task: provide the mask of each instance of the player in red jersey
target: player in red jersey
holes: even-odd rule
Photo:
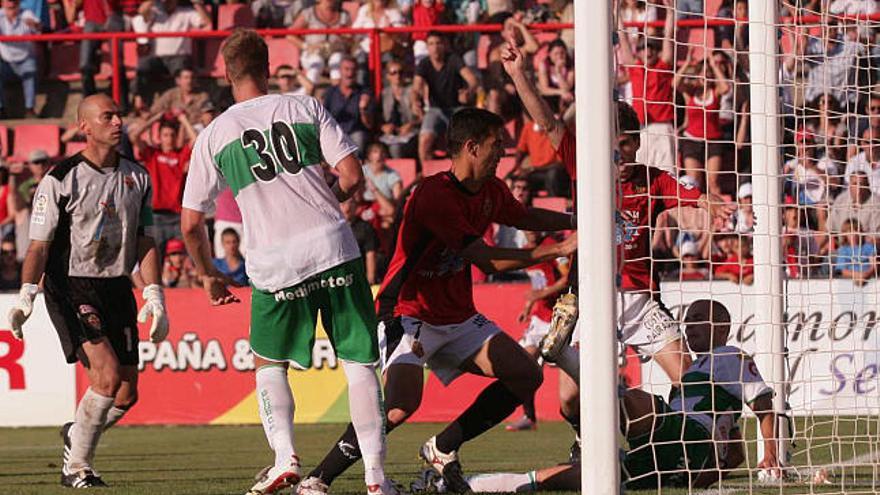
[[[492,112],[470,108],[454,113],[446,139],[452,162],[450,171],[425,178],[405,205],[395,251],[377,299],[381,351],[385,384],[385,403],[389,430],[403,423],[420,405],[424,380],[423,367],[428,366],[445,385],[464,372],[496,378],[455,421],[421,447],[420,456],[445,479],[452,492],[469,491],[456,454],[461,445],[499,423],[540,386],[543,376],[535,361],[516,342],[476,310],[473,301],[470,264],[488,273],[519,269],[572,253],[578,241],[575,234],[562,242],[524,250],[486,246],[482,236],[493,222],[531,231],[557,231],[571,229],[574,224],[572,215],[523,206],[512,196],[504,182],[496,177],[497,165],[503,153],[503,121]],[[297,490],[302,495],[326,493],[328,484],[360,458],[354,429],[349,427],[337,444]]]
[[[697,189],[683,185],[668,173],[636,162],[636,153],[640,147],[639,119],[632,107],[622,102],[617,102],[618,133],[615,154],[615,158],[620,190],[617,199],[617,229],[616,236],[619,271],[618,284],[620,295],[618,306],[618,324],[622,342],[633,347],[641,354],[652,357],[668,375],[674,384],[679,383],[683,372],[692,362],[684,346],[679,327],[655,295],[658,285],[652,274],[652,262],[650,250],[650,232],[655,216],[664,210],[679,207],[695,207],[708,210],[712,215],[727,218],[733,213],[733,207],[720,199],[703,194]],[[558,151],[572,179],[576,179],[576,143],[574,134],[553,113],[538,93],[525,70],[523,54],[512,44],[508,44],[504,57],[505,69],[510,75],[525,107],[535,122],[544,127],[549,138]]]

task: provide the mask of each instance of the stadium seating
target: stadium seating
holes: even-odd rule
[[[10,156],[11,150],[9,144],[9,129],[4,125],[0,125],[0,157],[6,157]]]
[[[449,170],[451,164],[451,160],[447,159],[440,160],[429,160],[422,163],[422,173],[424,177],[426,177]]]
[[[217,26],[219,30],[229,30],[237,27],[252,28],[256,26],[256,22],[249,4],[237,4],[220,4],[218,11],[218,17]]]
[[[349,13],[352,23],[356,20],[360,6],[360,2],[354,1],[344,1],[342,4],[342,9]]]
[[[85,149],[86,143],[82,141],[70,141],[64,144],[64,152],[65,156],[71,156]]]
[[[300,50],[284,37],[279,38],[270,38],[266,40],[269,50],[270,73],[274,74],[279,66],[287,64],[294,68],[298,68],[300,64]]]
[[[498,165],[496,172],[496,176],[503,179],[508,175],[515,165],[515,157],[510,156],[506,156],[501,158]]]
[[[412,159],[403,158],[401,159],[387,159],[387,165],[398,173],[401,177],[404,189],[408,187],[415,181],[417,172],[416,165],[417,167],[416,160]]]
[[[15,159],[23,161],[27,159],[29,153],[36,149],[43,149],[51,157],[55,157],[60,155],[60,137],[61,129],[56,125],[29,124],[17,126],[14,130],[13,147],[12,153]]]

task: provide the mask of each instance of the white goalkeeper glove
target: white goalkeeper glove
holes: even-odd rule
[[[15,306],[9,311],[8,316],[9,323],[12,329],[13,336],[19,340],[23,339],[22,327],[24,323],[29,317],[33,310],[33,302],[39,290],[38,285],[30,283],[24,283],[19,292],[19,298]]]
[[[138,315],[138,321],[145,324],[149,316],[153,316],[149,334],[151,342],[156,343],[163,341],[167,336],[169,328],[169,323],[165,307],[163,290],[162,286],[156,284],[152,284],[145,287],[142,292],[144,303]]]

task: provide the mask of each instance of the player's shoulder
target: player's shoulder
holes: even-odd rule
[[[52,178],[60,182],[63,182],[71,172],[85,160],[81,153],[78,153],[66,158],[52,167],[46,176]]]
[[[128,155],[120,154],[120,166],[123,166],[132,171],[139,174],[149,174],[148,169],[139,161],[133,157]]]

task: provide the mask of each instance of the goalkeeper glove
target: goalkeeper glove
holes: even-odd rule
[[[142,292],[144,303],[138,315],[138,321],[144,324],[151,315],[152,317],[152,322],[149,333],[151,342],[156,343],[163,341],[167,336],[169,328],[169,323],[165,307],[163,290],[161,285],[156,284],[152,284],[145,287]]]
[[[8,316],[9,323],[12,329],[13,336],[19,340],[23,339],[22,327],[24,323],[29,317],[33,310],[33,302],[39,290],[38,285],[30,283],[24,283],[19,292],[19,299],[15,306],[9,311]]]

